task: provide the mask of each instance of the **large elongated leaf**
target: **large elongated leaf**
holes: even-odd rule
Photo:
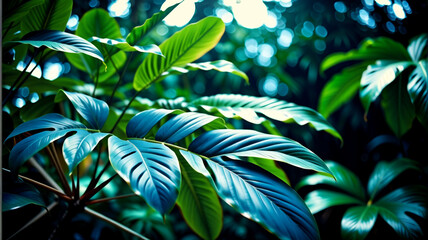
[[[213,171],[216,178],[215,182],[217,190],[220,196],[225,202],[234,207],[244,216],[261,224],[281,238],[288,239],[319,239],[319,235],[316,223],[311,213],[303,201],[295,191],[283,182],[277,179],[262,169],[250,163],[239,161],[223,161],[218,158],[213,161],[209,161],[209,165]]]
[[[201,157],[195,154],[188,152],[189,151],[179,150],[180,153],[191,167],[197,172],[205,176],[206,177],[210,178],[211,176],[207,169],[206,168],[203,161]]]
[[[139,113],[132,118],[128,123],[126,129],[126,133],[128,137],[133,138],[141,138],[145,137],[154,126],[162,119],[168,115],[174,113],[181,112],[177,110],[155,109],[151,109]]]
[[[177,199],[177,203],[181,210],[182,215],[190,227],[200,236],[204,239],[216,239],[220,233],[222,226],[222,209],[216,193],[207,178],[203,175],[195,171],[185,160],[180,162],[182,177],[182,182],[180,192]]]
[[[97,129],[101,129],[104,125],[109,114],[109,109],[108,105],[104,101],[79,93],[63,91],[62,90],[56,95],[55,101],[58,102],[62,100],[65,96],[70,100],[77,111],[89,124],[91,128]]]
[[[428,35],[426,34],[421,34],[423,35],[419,36],[413,40],[412,40],[407,49],[411,57],[414,62],[419,62],[417,61],[422,60],[424,49],[426,48],[428,40]]]
[[[397,78],[396,77],[412,64],[412,62],[406,61],[407,62],[385,61],[380,61],[375,65],[371,65],[363,74],[361,81],[360,99],[366,111],[367,112],[371,103],[376,100],[381,93],[384,88]]]
[[[305,169],[309,169],[326,173],[333,177],[332,173],[320,158],[308,149],[293,140],[283,137],[273,135],[265,134],[250,130],[221,130],[213,130],[202,134],[193,141],[189,146],[189,151],[209,157],[223,156],[254,157],[270,159],[280,161]]]
[[[29,1],[10,1],[4,2],[3,7],[2,25],[3,35],[5,30],[9,28],[11,29],[15,29],[13,27],[17,25],[19,26],[22,20],[30,11],[32,9],[44,3],[44,0],[31,0]]]
[[[25,33],[41,30],[53,30],[64,31],[67,23],[70,17],[72,10],[73,0],[45,0],[44,3],[34,7],[21,21],[22,31]]]
[[[365,191],[358,177],[351,171],[338,163],[331,161],[325,163],[334,175],[337,181],[329,177],[319,173],[313,174],[304,178],[296,185],[296,190],[304,186],[311,185],[324,184],[339,188],[349,193],[353,196],[362,201],[364,201],[365,197]]]
[[[403,158],[392,161],[394,162],[380,162],[378,163],[370,176],[367,189],[371,199],[373,200],[377,194],[379,192],[399,175],[403,172],[409,170],[414,170],[418,171],[420,170],[415,161],[406,158]]]
[[[332,67],[341,63],[348,61],[358,60],[365,61],[372,61],[374,64],[374,61],[381,59],[404,61],[407,61],[411,59],[408,52],[406,50],[400,43],[385,37],[381,37],[376,39],[368,39],[364,41],[359,49],[353,50],[346,53],[336,53],[332,54],[325,58],[320,67],[321,73]],[[392,48],[395,51],[391,51]]]
[[[67,129],[62,130],[54,131],[47,131],[41,132],[26,138],[17,143],[12,149],[9,156],[9,165],[10,169],[13,173],[17,173],[20,166],[22,166],[28,159],[51,143],[65,136],[65,135],[74,130]]]
[[[103,55],[101,53],[94,45],[82,38],[78,36],[68,33],[60,31],[48,30],[42,30],[38,31],[32,32],[24,36],[22,40],[16,41],[15,42],[23,44],[28,44],[33,46],[37,48],[44,46],[54,50],[63,52],[72,53],[79,53],[99,59],[100,61],[104,61]]]
[[[174,152],[162,144],[146,142],[139,140],[132,140],[126,141],[113,136],[108,139],[110,162],[116,171],[125,181],[129,183],[134,192],[143,197],[147,203],[158,211],[163,214],[167,213],[173,206],[176,200],[181,181],[180,170],[178,160]]]
[[[192,102],[188,105],[191,106],[200,107],[209,112],[218,112],[223,116],[229,118],[239,117],[254,124],[261,124],[265,119],[257,114],[261,114],[272,119],[284,122],[294,122],[300,125],[304,125],[308,124],[319,131],[323,130],[340,139],[342,139],[340,135],[325,119],[322,115],[310,108],[296,105],[295,104],[267,97],[256,97],[243,95],[227,94],[220,94],[208,97],[203,97]]]
[[[404,239],[417,239],[422,235],[422,230],[416,221],[407,214],[410,213],[423,218],[427,217],[427,190],[425,187],[415,186],[409,186],[407,187],[399,188],[385,196],[375,203],[379,209],[379,213],[386,222]]]
[[[400,75],[382,91],[382,99],[381,103],[384,110],[385,118],[389,126],[397,137],[402,137],[412,126],[413,121],[415,118],[415,108],[410,99],[409,94],[407,88],[407,80],[404,76]]]
[[[334,206],[356,204],[360,205],[365,203],[362,200],[350,195],[338,192],[327,190],[316,190],[311,192],[306,196],[305,201],[311,212],[315,214],[326,209]]]
[[[96,146],[102,139],[108,135],[107,133],[90,133],[84,130],[78,130],[74,135],[69,137],[64,141],[63,148],[63,155],[66,162],[69,167],[69,173],[71,174],[76,166],[82,161],[93,151]]]
[[[378,208],[372,205],[370,206],[358,206],[350,208],[346,211],[342,219],[341,228],[341,232],[343,239],[358,240],[363,240],[368,234],[373,227],[376,221],[378,214]]]
[[[105,45],[105,47],[110,54],[111,55],[115,54],[117,51],[122,50],[128,52],[134,52],[136,51],[144,53],[151,53],[159,55],[162,55],[161,51],[157,45],[153,44],[147,45],[145,46],[131,45],[123,39],[115,39],[103,38],[95,37],[90,38],[89,41],[94,41]],[[116,48],[114,49],[110,49],[111,47]]]
[[[178,4],[176,4],[163,11],[161,11],[155,14],[144,22],[143,25],[137,26],[133,28],[127,36],[126,38],[126,42],[127,42],[131,45],[135,45],[143,39],[151,30],[165,18]]]
[[[221,119],[219,118],[204,114],[198,113],[183,113],[175,116],[160,127],[156,134],[155,139],[164,142],[173,143],[177,142],[207,124],[214,121],[221,121]]]
[[[321,93],[319,100],[318,106],[318,110],[326,119],[334,112],[344,104],[349,101],[355,96],[359,89],[361,76],[368,66],[368,61],[363,63],[346,68],[341,72],[333,76],[331,80],[325,85]]]
[[[165,41],[159,46],[165,58],[157,55],[148,55],[138,68],[134,78],[133,86],[138,91],[146,88],[156,81],[160,79],[162,73],[174,66],[183,66],[188,63],[192,62],[200,57],[213,48],[217,44],[224,32],[225,26],[221,19],[214,17],[207,17],[202,20],[194,24],[191,24],[175,34]]]
[[[20,135],[20,134],[36,130],[53,130],[57,131],[65,129],[86,129],[86,126],[78,122],[68,119],[59,114],[54,113],[50,113],[41,117],[24,123],[15,128],[12,132],[6,139],[5,141],[13,137]]]
[[[418,64],[415,70],[411,74],[409,78],[408,86],[408,91],[413,104],[415,105],[416,115],[420,123],[428,130],[428,70],[428,60],[421,60]]]
[[[115,19],[109,15],[107,11],[103,9],[92,9],[84,14],[82,18],[79,22],[79,24],[75,34],[87,40],[93,37],[113,39],[121,39],[122,37],[119,26]],[[116,68],[119,69],[125,64],[126,59],[126,55],[123,51],[116,54],[110,53],[106,47],[102,44],[97,42],[93,42],[96,47],[102,52],[106,59],[107,69],[91,58],[80,55],[75,55],[65,54],[70,63],[77,68],[90,74],[94,79],[98,75],[100,82],[104,81],[108,79],[116,73]]]

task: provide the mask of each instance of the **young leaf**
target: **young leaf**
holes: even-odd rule
[[[69,167],[69,173],[71,174],[76,166],[88,156],[95,148],[98,143],[109,134],[105,133],[90,133],[84,130],[77,130],[75,134],[65,139],[63,146],[63,154],[65,161]]]
[[[368,234],[373,227],[376,221],[378,214],[378,208],[372,205],[370,206],[358,206],[350,208],[346,211],[342,219],[341,226],[341,234],[343,239],[361,240],[365,239]]]
[[[221,19],[214,17],[207,17],[196,23],[189,25],[169,38],[159,46],[165,58],[158,55],[148,55],[138,68],[134,78],[133,87],[134,85],[135,90],[140,91],[148,87],[153,83],[160,79],[163,73],[172,67],[185,65],[197,59],[213,48],[217,44],[224,32],[225,26]]]
[[[203,175],[197,172],[185,161],[181,160],[180,162],[182,177],[181,189],[177,199],[177,205],[180,207],[183,217],[189,226],[200,236],[204,239],[216,239],[219,235],[222,228],[222,209],[216,193],[211,185],[209,180]]]
[[[301,198],[293,189],[283,182],[273,177],[266,171],[252,164],[241,161],[224,161],[218,158],[208,162],[215,175],[215,185],[220,196],[224,201],[238,210],[245,217],[253,220],[261,224],[279,237],[285,239],[319,239],[319,235],[316,223],[311,213]]]
[[[270,159],[287,163],[291,165],[305,169],[309,169],[325,173],[333,178],[333,174],[321,159],[308,149],[293,140],[283,137],[261,133],[250,130],[227,130],[219,129],[206,132],[197,137],[188,147],[190,151],[210,158],[220,156],[256,157]]]
[[[174,152],[162,144],[146,142],[139,140],[133,140],[125,141],[113,136],[108,139],[109,156],[111,164],[116,171],[125,181],[129,183],[134,192],[143,197],[147,202],[151,206],[162,214],[167,213],[173,206],[176,200],[180,186],[181,178],[178,160]]]
[[[70,17],[72,10],[73,0],[45,0],[44,3],[34,7],[21,21],[22,31],[24,34],[35,31],[42,30],[53,30],[64,31],[67,23]]]
[[[308,124],[313,127],[318,131],[323,130],[342,140],[340,135],[327,121],[322,115],[310,108],[297,105],[273,98],[265,97],[256,97],[243,95],[229,94],[220,94],[212,96],[203,97],[190,102],[188,106],[199,107],[210,113],[219,113],[223,116],[229,118],[234,118],[239,117],[254,124],[262,124],[265,119],[257,114],[260,114],[274,120],[285,122],[294,122],[300,125],[304,125]]]
[[[161,11],[155,14],[144,22],[143,25],[138,26],[133,28],[127,36],[126,38],[126,42],[133,46],[134,45],[138,44],[151,30],[165,18],[178,4],[176,4],[163,11]]]
[[[39,48],[43,46],[47,47],[53,50],[58,51],[70,53],[80,53],[98,59],[103,62],[104,60],[103,56],[99,50],[92,44],[84,39],[78,36],[68,33],[60,31],[45,30],[38,31],[32,32],[24,36],[22,40],[12,42],[10,43],[18,42],[16,43],[27,44],[31,45],[34,47]]]
[[[106,121],[109,114],[109,109],[108,105],[104,101],[82,94],[73,92],[69,92],[61,90],[58,93],[55,99],[55,103],[63,100],[64,96],[68,98],[71,102],[77,111],[89,124],[91,128],[96,129],[101,129]]]

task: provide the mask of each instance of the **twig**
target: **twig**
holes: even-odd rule
[[[139,238],[140,239],[147,240],[149,239],[145,237],[135,231],[116,221],[110,218],[106,217],[106,216],[95,211],[87,207],[85,207],[84,210],[85,212],[106,222],[130,234]]]
[[[121,199],[130,197],[137,196],[135,193],[131,193],[131,194],[122,195],[108,198],[97,199],[95,200],[89,201],[85,204],[90,205],[100,203],[101,203],[113,200]]]

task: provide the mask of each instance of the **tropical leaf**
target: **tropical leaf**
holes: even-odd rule
[[[426,48],[428,40],[428,35],[426,34],[421,34],[423,35],[419,36],[413,40],[412,40],[407,49],[411,57],[411,58],[414,62],[418,62],[424,56],[424,50],[426,55]]]
[[[239,157],[251,157],[264,158],[283,162],[305,169],[309,169],[325,173],[333,177],[333,174],[321,159],[309,150],[293,140],[283,137],[256,132],[251,130],[226,130],[220,129],[206,132],[202,134],[192,141],[188,148],[192,152],[211,158],[220,156]]]
[[[106,49],[108,49],[109,54],[112,55],[116,53],[117,51],[122,50],[126,52],[134,52],[136,51],[144,53],[151,53],[163,56],[161,51],[157,45],[153,44],[147,45],[145,46],[131,45],[123,39],[115,39],[103,38],[95,37],[96,36],[89,38],[89,41],[94,42],[94,41],[106,45]],[[117,49],[113,50],[109,49],[110,45],[111,46]]]
[[[199,107],[208,112],[213,113],[218,113],[227,118],[234,118],[238,117],[254,124],[261,124],[266,120],[257,114],[259,114],[278,121],[285,122],[294,122],[300,125],[304,125],[308,124],[319,131],[323,130],[342,140],[340,135],[325,119],[322,115],[310,108],[296,105],[295,104],[267,97],[256,97],[243,95],[227,94],[220,94],[212,96],[199,98],[189,103],[189,106]]]
[[[358,206],[350,208],[346,211],[342,219],[341,226],[341,234],[343,239],[361,240],[365,239],[368,234],[373,227],[376,221],[378,214],[378,208],[372,205],[370,206]]]
[[[163,11],[156,13],[151,17],[144,22],[143,25],[138,26],[133,28],[127,36],[126,38],[126,42],[128,42],[130,46],[131,45],[135,45],[143,39],[151,30],[165,18],[178,4],[176,4],[172,6]]]
[[[55,102],[59,102],[63,100],[65,95],[71,102],[79,114],[88,122],[90,127],[94,129],[101,129],[104,125],[109,114],[109,108],[107,104],[103,101],[80,93],[70,92],[60,90],[55,98]]]
[[[4,3],[3,6],[2,26],[3,36],[5,32],[9,27],[9,33],[13,33],[17,31],[10,31],[10,30],[15,28],[15,26],[19,26],[23,18],[34,8],[44,3],[44,0],[32,0],[28,1],[9,1]],[[4,40],[3,38],[3,42],[5,42]]]
[[[327,118],[334,112],[343,105],[354,97],[358,91],[360,86],[360,80],[363,73],[367,68],[369,62],[363,62],[363,63],[349,67],[344,69],[339,73],[334,75],[327,83],[322,90],[319,100],[318,106],[318,110],[320,114]]]
[[[215,175],[215,185],[220,196],[224,201],[238,210],[243,216],[253,220],[263,225],[280,238],[289,239],[319,239],[319,235],[316,223],[312,215],[307,207],[297,193],[285,183],[277,179],[264,170],[252,164],[241,161],[224,161],[219,158],[211,159],[208,163]]]
[[[97,8],[89,11],[84,14],[79,22],[79,24],[75,34],[80,37],[87,40],[91,39],[93,37],[113,39],[121,39],[120,27],[114,18],[110,16],[106,10]],[[126,54],[122,51],[115,54],[110,53],[106,47],[102,44],[97,42],[92,42],[102,53],[105,56],[107,68],[90,58],[80,55],[74,55],[66,54],[67,59],[69,60],[71,64],[80,70],[87,72],[94,79],[98,76],[100,82],[106,81],[116,73],[116,69],[120,69],[125,64],[126,58]]]
[[[17,173],[19,168],[31,157],[51,143],[63,137],[67,134],[74,131],[73,129],[63,129],[65,130],[48,131],[44,131],[31,136],[24,139],[17,143],[12,149],[9,156],[9,168],[13,173]]]
[[[109,134],[105,133],[91,133],[87,131],[83,130],[77,130],[75,134],[65,139],[63,146],[63,155],[66,162],[69,168],[69,173],[71,174],[76,166],[86,158],[95,148],[98,143]]]
[[[225,26],[221,19],[214,17],[207,17],[196,23],[188,25],[165,41],[159,46],[165,58],[158,55],[148,55],[138,68],[134,78],[133,85],[136,91],[140,91],[148,87],[162,77],[163,72],[164,72],[175,66],[182,66],[197,59],[213,48],[220,39],[224,32]]]
[[[70,17],[72,10],[73,0],[45,0],[43,4],[38,5],[31,9],[28,14],[26,14],[24,18],[20,20],[23,34],[35,31],[42,30],[53,30],[64,31],[67,23]]]
[[[154,208],[162,214],[167,213],[173,206],[176,200],[181,180],[179,163],[175,153],[163,144],[146,142],[139,140],[122,140],[114,136],[108,139],[109,156],[111,164],[116,171],[125,181],[129,183],[134,192],[144,198],[150,206]]]
[[[382,92],[381,104],[383,109],[384,109],[385,119],[387,123],[397,137],[402,137],[412,126],[413,121],[415,118],[415,108],[411,102],[407,88],[407,80],[403,75],[399,75],[395,80],[386,87],[384,89]]]
[[[359,200],[364,201],[365,197],[365,191],[359,179],[353,172],[336,162],[331,161],[327,161],[326,164],[330,170],[334,174],[336,181],[329,177],[319,173],[313,174],[304,178],[296,185],[296,189],[299,189],[304,186],[311,185],[324,184],[339,188],[343,190]]]
[[[399,43],[389,38],[383,37],[375,39],[368,39],[364,41],[358,49],[352,50],[346,53],[334,53],[326,57],[321,64],[320,70],[322,74],[323,73],[332,67],[344,62],[357,60],[364,61],[372,61],[372,63],[380,59],[389,60],[406,61],[410,60],[409,54],[403,46]],[[391,51],[392,48],[395,51]]]
[[[47,47],[53,50],[58,51],[70,53],[80,53],[98,59],[103,62],[104,60],[103,56],[99,50],[92,44],[84,39],[78,36],[68,33],[60,31],[48,30],[41,30],[39,31],[31,32],[24,36],[22,40],[11,42],[9,43],[15,43],[28,44],[34,47],[39,48],[43,46]]]
[[[32,204],[40,206],[45,207],[45,203],[38,190],[33,186],[24,182],[21,178],[11,179],[3,175],[2,184],[3,189],[2,190],[2,211],[8,211],[17,209],[23,207],[27,205]]]
[[[415,70],[411,73],[407,87],[411,100],[415,107],[416,115],[420,123],[428,130],[428,74],[427,76],[428,68],[428,60],[423,60],[418,63]]]
[[[316,190],[311,192],[305,197],[305,201],[311,212],[315,214],[326,209],[334,206],[345,205],[361,205],[365,203],[362,200],[348,194],[327,190]]]
[[[209,180],[203,175],[194,170],[186,161],[187,160],[180,160],[181,171],[182,175],[182,180],[180,192],[177,199],[177,203],[185,220],[192,230],[204,239],[216,239],[219,235],[222,228],[222,209],[216,193],[211,185]]]
[[[413,63],[408,61],[405,62],[387,61],[380,61],[375,65],[370,65],[364,73],[361,79],[360,99],[367,113],[371,102],[376,100],[381,93],[384,88],[397,78],[397,76],[403,72],[403,71]]]
[[[371,200],[374,200],[375,196],[399,175],[403,172],[411,169],[413,170],[420,171],[415,161],[406,158],[402,158],[389,162],[379,162],[376,166],[371,175],[368,182],[367,189]]]
[[[224,60],[218,60],[216,61],[205,62],[197,63],[189,63],[187,64],[183,67],[173,67],[168,70],[168,71],[163,73],[163,75],[180,74],[190,72],[188,71],[202,70],[206,71],[215,70],[219,72],[225,72],[233,74],[242,78],[246,81],[247,84],[249,84],[249,80],[247,75],[242,71],[239,69],[232,63],[228,61]]]
[[[427,217],[427,190],[425,187],[417,186],[410,186],[397,189],[377,201],[376,205],[379,209],[379,213],[382,217],[397,233],[400,237],[407,239],[416,239],[421,236],[422,230],[416,221],[407,214],[410,213],[423,218]]]
[[[11,134],[7,137],[5,141],[11,138],[27,132],[38,130],[50,130],[57,131],[67,129],[67,130],[76,129],[86,129],[86,126],[78,122],[69,119],[59,114],[53,113],[49,113],[39,118],[23,123],[14,129]]]
[[[155,125],[162,119],[168,115],[174,113],[179,113],[182,111],[178,110],[156,109],[151,109],[139,113],[132,118],[128,123],[126,127],[126,133],[129,138],[144,138]]]
[[[268,159],[253,158],[249,158],[248,161],[260,167],[269,172],[275,176],[280,179],[287,184],[291,186],[290,180],[284,171],[280,166],[278,166],[276,162],[272,160]]]

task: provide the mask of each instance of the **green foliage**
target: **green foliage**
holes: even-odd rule
[[[316,174],[306,177],[298,184],[298,188],[305,186],[323,184],[342,190],[340,191],[318,189],[311,192],[306,196],[305,200],[312,213],[317,213],[331,207],[342,205],[353,205],[348,208],[343,217],[341,223],[341,234],[344,239],[365,239],[371,230],[375,227],[375,223],[379,215],[388,223],[401,238],[410,239],[418,238],[422,234],[422,230],[415,220],[405,212],[411,213],[419,217],[425,217],[427,213],[427,201],[428,197],[425,187],[420,185],[411,185],[398,188],[389,193],[385,194],[386,187],[402,173],[409,170],[420,171],[415,161],[404,158],[389,162],[380,162],[373,171],[368,182],[367,191],[364,190],[357,176],[346,168],[335,162],[327,162],[327,166],[331,169],[337,180],[337,184],[329,178],[320,174]]]

